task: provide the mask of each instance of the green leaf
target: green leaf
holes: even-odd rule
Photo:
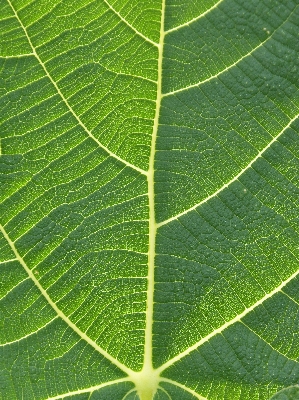
[[[47,400],[62,399],[85,400],[267,400],[271,398],[293,398],[291,387],[299,383],[299,47],[299,0],[143,0],[0,0],[0,120],[1,144],[0,169],[0,399]]]

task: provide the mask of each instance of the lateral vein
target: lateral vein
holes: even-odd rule
[[[144,175],[148,175],[146,171],[132,164],[118,156],[112,152],[97,139],[85,125],[80,118],[75,112],[70,105],[68,101],[60,90],[57,84],[51,76],[42,60],[40,58],[33,45],[25,27],[19,17],[17,13],[10,0],[7,0],[10,6],[14,13],[14,14],[23,30],[30,45],[33,53],[36,58],[42,67],[45,73],[53,85],[63,101],[66,105],[69,110],[75,118],[79,124],[92,139],[103,149],[112,157],[116,159],[132,169],[136,170]]]
[[[8,342],[7,342],[0,344],[0,347],[3,347],[7,345],[11,345],[13,344],[21,341],[27,339],[27,338],[32,336],[43,329],[45,327],[51,324],[54,320],[58,318],[58,315],[57,315],[45,324],[34,331],[33,331],[29,333],[24,336],[12,341]]]
[[[21,58],[26,57],[35,56],[35,54],[33,53],[28,53],[26,54],[11,55],[5,56],[0,55],[0,58],[5,59]]]
[[[19,253],[14,243],[10,238],[6,231],[2,225],[0,225],[0,230],[13,251],[15,255],[17,260],[18,260],[34,283],[38,288],[44,297],[60,318],[71,328],[77,333],[79,337],[85,341],[90,345],[97,351],[112,363],[124,372],[130,376],[133,371],[121,363],[98,345],[90,338],[83,332],[62,312],[52,300],[45,289],[42,286],[34,275],[34,274],[31,270],[27,265],[24,260]]]

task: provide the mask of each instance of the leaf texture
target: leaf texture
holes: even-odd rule
[[[299,379],[299,77],[299,0],[144,0],[37,0],[0,0],[0,182],[0,398],[4,400],[59,400],[259,400],[296,398]]]

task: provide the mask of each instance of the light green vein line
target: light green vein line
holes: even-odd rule
[[[8,95],[14,94],[18,97],[20,97],[19,93],[17,92],[24,90],[25,88],[26,92],[30,86],[41,82],[45,80],[45,76],[40,76],[42,77],[37,77],[37,79],[32,80],[29,82],[25,82],[17,87],[5,92],[5,94],[0,97],[0,100],[7,101],[6,99]],[[18,116],[25,115],[23,114],[28,113],[29,110],[46,102],[50,99],[54,98],[57,94],[56,91],[55,93],[50,95],[31,105],[21,111],[19,111]],[[1,123],[3,123],[14,119],[16,115],[9,115],[7,118],[2,120]],[[14,135],[14,137],[21,137],[24,135],[20,134],[22,135]],[[6,139],[10,136],[3,136],[2,139]],[[68,110],[66,113],[61,115],[69,114]],[[35,57],[34,54],[33,57]]]
[[[242,318],[252,311],[257,307],[264,303],[267,300],[276,294],[276,293],[281,292],[282,288],[286,286],[290,282],[299,274],[299,269],[291,275],[288,279],[284,281],[277,287],[269,293],[267,294],[251,306],[247,308],[241,313],[231,320],[227,322],[220,327],[216,329],[212,332],[184,351],[171,359],[158,368],[157,372],[161,373],[168,368],[183,358],[187,356],[193,351],[197,350],[198,348],[218,334],[220,334],[226,329],[230,326],[237,322],[240,322]]]
[[[12,258],[14,259],[10,259],[3,261],[0,262],[0,266],[2,264],[10,263],[9,262],[15,261],[18,259],[16,258]]]
[[[145,332],[144,357],[142,370],[131,374],[132,379],[136,387],[138,395],[141,400],[148,400],[153,399],[158,388],[159,378],[153,367],[152,358],[153,349],[152,336],[154,297],[154,279],[155,257],[156,225],[154,195],[154,163],[156,148],[156,143],[159,121],[161,101],[162,77],[162,62],[163,56],[164,34],[165,0],[162,1],[160,31],[160,39],[158,48],[159,52],[158,59],[158,79],[156,101],[156,106],[151,145],[148,174],[147,178],[148,182],[149,212],[149,237],[148,260],[148,272],[147,279],[148,281],[147,290]]]
[[[95,386],[90,387],[85,389],[81,389],[63,394],[58,395],[54,397],[47,398],[46,400],[57,400],[70,396],[80,394],[92,392],[96,390],[98,390],[105,387],[124,382],[126,382],[130,381],[129,378],[122,378],[112,381],[106,382],[102,384]]]
[[[247,53],[232,64],[227,67],[216,74],[204,80],[188,86],[183,88],[179,89],[163,94],[162,93],[162,97],[166,97],[189,89],[191,88],[198,87],[203,84],[216,78],[222,74],[228,71],[232,68],[238,64],[244,59],[248,57],[252,54],[259,48],[263,46],[266,42],[270,40],[273,36],[289,19],[295,11],[296,10],[298,6],[296,6],[285,21],[284,21],[275,29],[273,31],[267,38],[249,52]]]
[[[42,286],[37,279],[34,274],[27,265],[24,260],[18,252],[14,244],[9,237],[5,229],[0,224],[0,230],[10,246],[16,257],[34,283],[38,288],[44,297],[60,318],[70,327],[85,341],[112,363],[124,372],[129,375],[133,372],[133,371],[121,363],[113,357],[98,345],[76,326],[57,306],[52,300],[45,289]]]
[[[18,339],[8,342],[7,342],[0,344],[0,347],[4,347],[4,346],[13,344],[21,341],[24,340],[29,337],[32,336],[43,329],[48,325],[52,323],[54,320],[58,318],[58,315],[52,319],[48,322],[46,323],[35,331],[33,331],[22,337]]]
[[[34,53],[27,53],[29,54],[24,54],[14,55],[4,56],[0,55],[0,58],[7,59],[20,58],[32,56],[36,56],[35,55]]]
[[[109,1],[103,0],[108,7],[126,24],[128,26],[137,34],[145,40],[153,45],[157,47],[159,46],[158,43],[155,42],[150,39],[144,35],[140,32],[133,26],[124,18],[122,17],[120,13],[115,10],[108,2]]]
[[[6,296],[10,294],[9,293],[13,291],[20,285],[24,282],[29,279],[28,275],[27,277],[21,280],[16,284],[12,287],[11,287],[0,297],[0,301],[6,297]],[[17,259],[16,260],[17,262]]]
[[[281,386],[278,390],[278,388],[275,389],[280,391],[279,392],[273,393],[272,394],[272,395],[277,394],[279,393],[279,397],[276,397],[276,399],[296,400],[298,399],[297,394],[297,388],[299,391],[299,385],[298,383],[294,383],[294,385],[291,385],[282,389],[281,390]],[[283,392],[286,392],[292,388],[296,388],[296,392],[295,395],[296,397],[290,393],[286,393],[286,396],[284,396],[285,393]],[[273,398],[272,396],[270,400]],[[291,395],[292,397],[289,396]]]
[[[45,65],[42,61],[37,53],[35,48],[33,45],[25,27],[19,17],[17,13],[10,0],[7,0],[17,19],[23,30],[32,49],[33,53],[44,70],[47,76],[68,108],[79,124],[92,139],[103,149],[112,157],[116,159],[131,168],[147,176],[147,172],[140,168],[130,163],[118,156],[112,152],[98,140],[84,124],[74,111],[60,90],[57,84],[52,77],[48,71]]]
[[[216,8],[217,8],[220,3],[224,1],[222,0],[220,0],[216,3],[210,8],[198,16],[188,21],[187,22],[170,29],[166,31],[165,30],[165,34],[167,34],[174,31],[178,30],[183,27],[187,26],[205,16],[205,15],[209,13]]]
[[[182,384],[179,383],[170,379],[166,378],[160,378],[160,382],[163,382],[168,383],[181,388],[182,389],[193,395],[195,397],[200,400],[208,400],[204,397],[203,397],[191,389]]]
[[[269,143],[268,145],[264,147],[248,165],[244,168],[233,178],[212,194],[207,197],[198,203],[186,210],[172,217],[157,224],[157,228],[158,228],[174,220],[175,220],[184,215],[195,209],[212,198],[216,196],[226,188],[234,182],[253,165],[253,163],[259,159],[267,149],[271,147],[271,146],[291,125],[299,116],[299,114],[298,114],[293,118],[291,119],[284,129],[277,134]]]
[[[248,57],[255,51],[259,48],[273,36],[273,34],[266,39],[266,40],[262,42],[257,46],[233,63],[227,67],[216,74],[211,76],[208,78],[204,80],[188,86],[163,94],[162,97],[166,97],[178,93],[185,91],[189,89],[197,87],[218,77],[229,70],[234,67],[238,64],[244,59]]]

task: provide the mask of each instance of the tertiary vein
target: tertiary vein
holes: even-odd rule
[[[112,157],[116,159],[124,164],[129,167],[145,175],[147,175],[146,171],[134,165],[123,159],[111,151],[99,141],[85,125],[80,118],[75,112],[70,105],[68,101],[61,91],[57,84],[50,74],[45,65],[37,53],[36,49],[32,43],[25,26],[24,26],[10,0],[7,0],[10,6],[14,13],[14,14],[23,30],[30,45],[33,53],[36,58],[43,69],[46,75],[54,86],[56,90],[67,107],[79,124],[90,137],[103,149]]]

